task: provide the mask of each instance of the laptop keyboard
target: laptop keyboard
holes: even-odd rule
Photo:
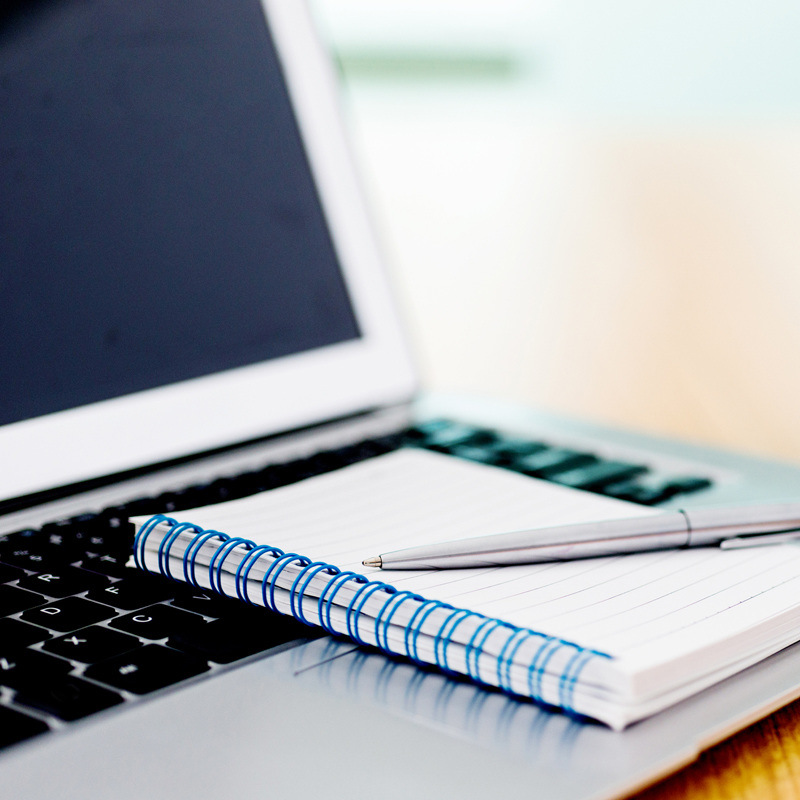
[[[697,476],[655,477],[646,465],[601,459],[597,455],[542,442],[509,437],[494,431],[437,419],[401,433],[330,451],[149,498],[0,537],[0,749],[112,707],[135,700],[302,638],[321,634],[289,618],[127,567],[134,536],[128,517],[142,514],[169,513],[269,490],[406,446],[421,447],[509,469],[579,489],[650,505],[711,486],[709,479]]]

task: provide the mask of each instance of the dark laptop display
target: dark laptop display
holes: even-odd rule
[[[359,333],[259,0],[225,4],[209,0],[171,2],[104,0],[100,2],[17,2],[0,15],[0,260],[3,266],[0,296],[0,425],[355,338]]]

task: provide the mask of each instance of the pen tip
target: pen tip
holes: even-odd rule
[[[363,566],[380,568],[382,565],[382,560],[380,556],[365,558],[362,562]]]

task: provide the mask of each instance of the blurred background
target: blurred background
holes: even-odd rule
[[[800,461],[800,3],[771,0],[675,0],[659,4],[627,0],[380,0],[311,0],[326,39],[338,61],[357,158],[427,388],[496,396],[584,418]]]

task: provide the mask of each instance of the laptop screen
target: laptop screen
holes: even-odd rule
[[[360,334],[259,0],[183,0],[167,3],[156,0],[71,0],[12,3],[0,16],[0,373],[0,425],[358,338]]]
[[[336,77],[315,33],[311,14],[302,0],[13,0],[0,8],[0,502],[389,407],[406,407],[416,388],[416,377],[351,158],[338,107]]]

